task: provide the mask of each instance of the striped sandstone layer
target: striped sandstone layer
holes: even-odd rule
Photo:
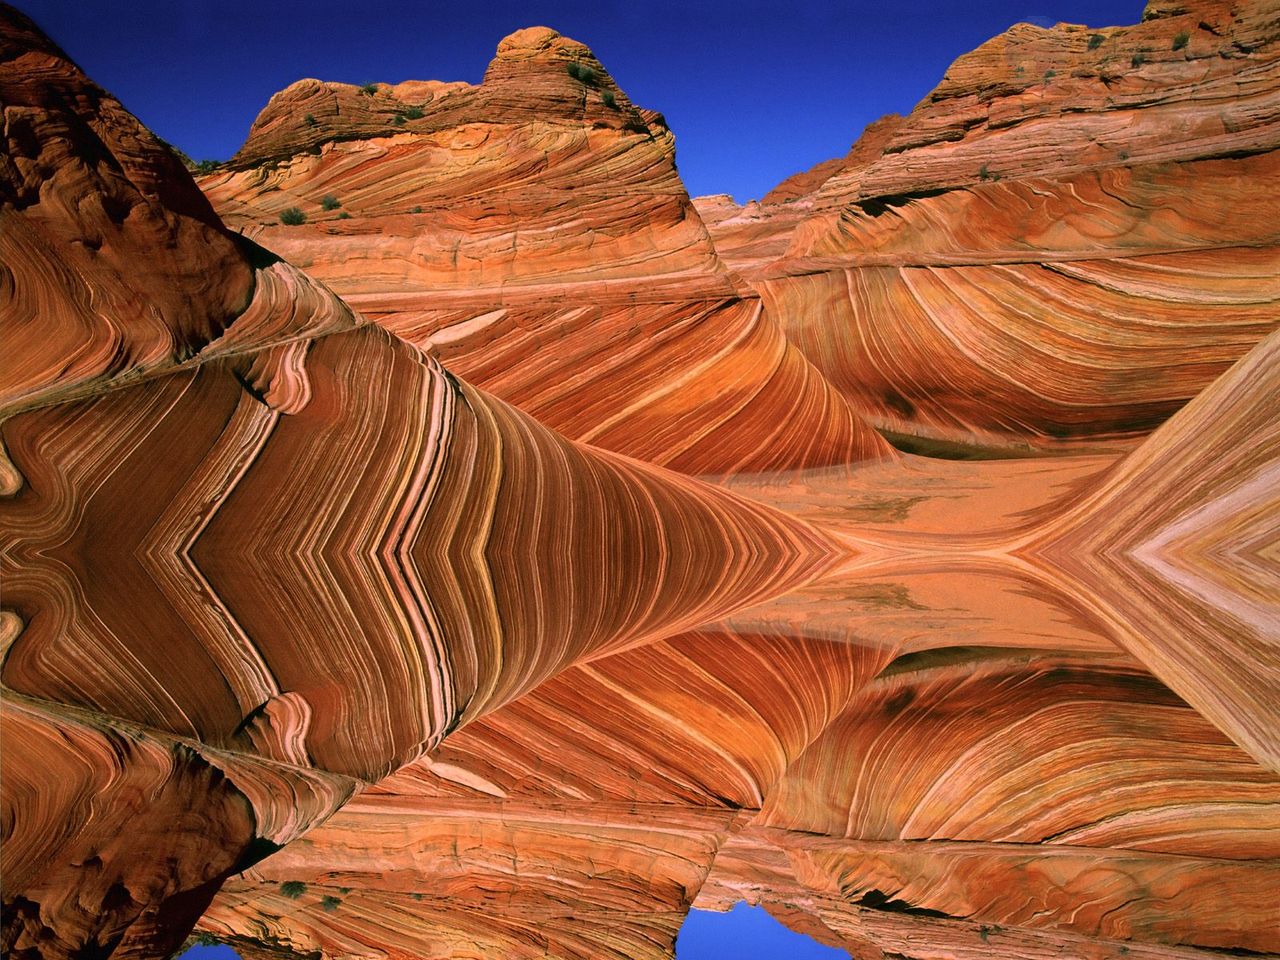
[[[887,446],[789,343],[756,298],[723,268],[675,170],[673,137],[659,114],[635,108],[587,48],[546,28],[529,28],[504,39],[480,86],[410,82],[372,90],[305,79],[276,94],[258,117],[244,145],[224,170],[203,176],[200,184],[226,221],[318,278],[377,323],[437,356],[452,370],[571,438],[692,473],[801,468],[860,462],[887,455]],[[296,205],[309,219],[301,227],[280,224],[281,212]]]
[[[782,337],[783,291],[756,296],[718,260],[670,165],[670,135],[655,114],[635,110],[584,48],[542,28],[509,37],[481,86],[421,83],[369,91],[305,81],[272,100],[243,151],[207,188],[273,177],[313,214],[311,227],[265,230],[248,206],[227,216],[259,238],[326,250],[351,227],[340,259],[315,261],[378,319],[416,316],[402,338],[363,318],[317,280],[221,226],[165,149],[22,18],[3,10],[0,87],[10,139],[1,163],[7,299],[0,302],[0,338],[21,344],[20,364],[4,364],[0,648],[2,947],[15,957],[165,957],[193,926],[254,958],[669,957],[685,911],[748,900],[857,958],[1199,958],[1280,953],[1274,910],[1280,831],[1277,516],[1280,341],[1257,316],[1273,294],[1259,221],[1141,215],[1172,184],[1230,200],[1235,176],[1265,184],[1267,153],[1118,171],[1088,216],[1054,193],[1037,256],[1130,290],[1175,283],[1208,303],[1240,305],[1238,319],[1142,341],[1123,323],[1099,323],[1089,348],[1117,373],[1101,385],[1094,436],[1142,390],[1128,385],[1136,356],[1218,379],[1141,443],[1052,458],[960,462],[883,454],[837,390]],[[930,242],[932,271],[978,248],[992,272],[1027,238],[967,223],[962,203]],[[299,173],[313,162],[353,189],[338,199],[361,216],[315,224],[320,189]],[[886,215],[857,242],[884,267],[915,242]],[[1018,398],[939,389],[939,404],[977,419]],[[423,162],[443,174],[427,214],[398,213],[398,190],[425,190]],[[979,320],[1010,288],[979,272],[969,293]],[[1228,73],[1263,49],[1244,6]],[[984,195],[997,213],[1040,193],[1007,178]],[[1232,282],[1213,279],[1212,243],[1238,251]],[[442,297],[461,326],[395,303]],[[972,355],[1005,360],[1001,341],[974,333]],[[1143,198],[1128,221],[1107,205],[1109,194]],[[526,151],[557,136],[569,147],[543,162]],[[1160,229],[1182,238],[1179,252],[1150,253]],[[466,381],[522,393],[523,411]],[[722,474],[714,487],[662,465]],[[1023,363],[1037,383],[1059,368]],[[1082,259],[1083,236],[1108,254]]]
[[[979,956],[1208,958],[1225,949],[1271,956],[1278,950],[1272,891],[1280,878],[1280,780],[1267,756],[1235,732],[1276,717],[1275,700],[1232,707],[1241,686],[1268,697],[1280,578],[1261,544],[1274,543],[1276,510],[1250,497],[1254,473],[1236,461],[1276,464],[1280,443],[1268,425],[1280,421],[1271,380],[1280,368],[1272,337],[1119,464],[1100,457],[941,466],[873,479],[840,502],[819,484],[765,488],[758,477],[738,486],[853,540],[850,560],[818,581],[707,629],[582,664],[452,736],[435,752],[383,782],[287,852],[232,880],[201,921],[201,929],[254,957],[272,953],[441,958],[476,952],[516,957],[668,957],[685,908],[726,909],[741,899],[765,905],[787,924],[863,958]],[[1059,544],[1082,528],[1120,555],[1105,514],[1131,502],[1157,527],[1195,510],[1197,488],[1228,504],[1203,516],[1200,543],[1240,537],[1243,550],[1188,554],[1201,578],[1253,577],[1237,598],[1220,586],[1218,606],[1254,615],[1251,635],[1210,615],[1197,622],[1197,635],[1234,643],[1229,676],[1196,665],[1177,675],[1163,664],[1184,643],[1173,630],[1150,630],[1139,647],[1098,610],[1132,575],[1072,578],[1093,564],[1055,567]],[[1230,492],[1173,479],[1188,492],[1179,500],[1157,485],[1148,501],[1122,494],[1148,464],[1170,462],[1221,477]],[[1223,691],[1214,706],[1231,728],[1219,729],[1166,685]],[[1263,426],[1239,424],[1256,442],[1228,457],[1210,439],[1240,436],[1206,413],[1229,419],[1252,412]],[[1016,575],[1017,586],[985,608],[965,598]],[[1149,576],[1139,587],[1179,604],[1180,592]]]
[[[565,440],[507,405],[461,382],[416,349],[358,318],[325,288],[225,232],[210,214],[209,237],[226,237],[227,285],[249,277],[248,303],[203,344],[145,354],[131,351],[123,303],[143,297],[121,264],[146,261],[153,239],[118,230],[107,255],[70,242],[45,247],[60,269],[40,270],[19,259],[3,318],[5,342],[35,341],[6,394],[3,613],[5,950],[16,956],[163,955],[176,946],[226,876],[303,834],[361,789],[434,747],[445,736],[580,661],[687,629],[766,598],[824,570],[839,552],[823,535],[797,520],[687,477]],[[33,124],[15,156],[55,157],[35,202],[6,203],[5,220],[69,235],[82,195],[101,198],[94,167],[71,158],[93,155],[103,170],[128,169],[112,142],[158,151],[174,182],[139,201],[148,216],[184,223],[165,204],[166,191],[200,197],[169,153],[97,90],[18,13],[3,12],[7,64],[16,71],[36,55],[62,100],[20,113]],[[58,279],[75,274],[86,284],[83,300],[107,307],[78,363],[50,378],[49,358],[73,349],[26,333],[27,317],[76,330],[82,294],[69,295]],[[197,303],[217,284],[216,262],[184,287],[174,274],[136,312],[163,326],[169,304]],[[60,109],[87,102],[108,105],[79,128]],[[5,188],[18,194],[22,164],[13,160]]]
[[[1280,15],[1267,0],[1232,4],[1200,0],[1185,4],[1151,4],[1141,24],[1094,30],[1069,23],[1046,29],[1022,22],[954,63],[939,86],[905,118],[891,117],[870,127],[846,158],[783,183],[764,203],[737,210],[723,202],[701,201],[721,257],[750,280],[789,339],[869,422],[907,449],[1052,451],[1082,440],[1143,436],[1183,405],[1275,327],[1280,311],[1280,151]]]

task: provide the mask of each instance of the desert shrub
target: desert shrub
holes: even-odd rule
[[[398,112],[393,118],[392,122],[397,127],[405,125],[406,119],[404,115]]]
[[[988,164],[983,163],[978,172],[978,176],[980,180],[985,181],[991,180],[993,176],[990,171]]]
[[[333,194],[327,194],[322,197],[320,204],[323,210],[330,211],[340,208],[342,204]]]
[[[320,905],[322,909],[328,912],[334,912],[342,902],[339,898],[329,895],[325,895],[322,899]]]
[[[423,212],[423,208],[420,206],[414,206],[410,212],[414,214],[420,214]]]
[[[309,127],[313,127],[317,125],[317,122],[313,115],[309,113],[304,116],[304,124]]]
[[[280,884],[280,890],[283,895],[292,899],[297,899],[306,892],[306,883],[294,880],[285,881]]]
[[[601,100],[606,107],[614,110],[618,109],[615,96],[612,91],[604,91],[601,96]]]
[[[221,166],[220,162],[215,160],[205,159],[195,164],[195,169],[197,173],[204,174],[210,173],[215,171]]]
[[[351,213],[343,211],[337,215],[337,219],[344,220],[351,219]]]
[[[1089,50],[1096,50],[1105,40],[1104,35],[1095,33],[1090,35],[1087,45]]]
[[[1045,81],[1049,81],[1056,76],[1056,71],[1052,69],[1044,71],[1043,78]]]
[[[1131,58],[1131,66],[1134,68],[1138,68],[1147,62],[1145,54],[1142,52],[1137,52]]]
[[[375,83],[370,83],[360,86],[359,91],[363,94],[369,96],[376,94],[379,88],[379,85]]]
[[[420,119],[425,115],[423,110],[417,106],[411,106],[402,111],[402,115],[409,120],[415,120]]]
[[[280,222],[285,225],[295,226],[304,224],[307,218],[304,212],[297,207],[291,207],[282,211],[280,215]]]
[[[1190,33],[1185,31],[1177,34],[1173,39],[1171,49],[1175,51],[1183,49],[1188,45],[1190,37]]]
[[[575,62],[567,64],[567,71],[570,76],[579,81],[587,85],[591,85],[595,79],[595,72],[590,66]]]

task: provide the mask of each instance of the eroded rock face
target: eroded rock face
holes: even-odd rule
[[[790,344],[756,297],[724,269],[675,171],[673,138],[659,114],[635,108],[587,48],[546,28],[531,28],[504,39],[480,86],[407,83],[370,89],[304,80],[273,97],[226,170],[204,176],[200,183],[226,220],[323,281],[383,327],[436,355],[459,375],[527,412],[568,437],[692,473],[830,466],[884,457],[889,448]],[[303,210],[309,223],[284,227],[277,218],[291,206]]]
[[[26,17],[7,6],[0,46],[0,84],[3,88],[4,148],[0,155],[0,294],[5,304],[6,357],[0,382],[7,408],[91,388],[113,379],[179,362],[207,347],[244,310],[254,291],[253,268],[173,153],[107,93],[93,84]]]
[[[8,151],[0,162],[6,300],[0,302],[0,339],[20,344],[0,392],[3,948],[17,957],[166,957],[196,928],[254,958],[669,958],[686,910],[760,902],[786,923],[861,958],[1199,958],[1280,953],[1272,892],[1280,882],[1280,571],[1276,570],[1280,395],[1269,137],[1275,17],[1262,6],[1163,13],[1125,32],[1019,27],[961,61],[917,112],[873,129],[845,158],[791,181],[751,210],[686,198],[661,117],[633,107],[586,48],[542,27],[507,37],[481,85],[411,82],[368,90],[304,80],[273,98],[235,160],[201,182],[226,219],[286,258],[228,232],[168,151],[16,12],[0,16]],[[1030,95],[1015,65],[1035,56],[1060,64],[1091,123],[1134,127],[1142,162],[1097,163],[1066,149],[1083,121],[1060,100]],[[1140,96],[1089,58],[1109,43],[1122,53],[1195,18],[1217,46],[1202,90],[1188,80],[1206,36],[1170,50]],[[891,454],[868,421],[971,454],[979,443],[1035,452],[1059,432],[1093,442],[1057,457],[963,461]],[[1019,157],[1019,175],[955,184],[972,138]],[[932,196],[857,192],[903,172]],[[1050,150],[1022,157],[1017,126],[1043,124]],[[291,204],[312,215],[304,227],[270,225]],[[1090,98],[1095,79],[1129,91],[1113,103]],[[1180,110],[1196,118],[1182,137],[1166,122]],[[1214,132],[1215,109],[1240,136]]]
[[[1205,2],[1153,8],[1140,25],[1096,30],[1063,23],[1049,30],[1022,22],[954,63],[941,84],[909,116],[873,123],[846,158],[789,180],[755,209],[718,208],[711,226],[721,256],[751,280],[786,336],[863,415],[907,449],[968,448],[1054,449],[1087,439],[1144,435],[1199,392],[1273,328],[1280,310],[1274,279],[1280,273],[1276,104],[1280,82],[1280,24],[1273,4]]]
[[[565,441],[527,416],[457,380],[411,346],[360,320],[332,294],[289,267],[227,241],[234,269],[252,277],[252,298],[191,356],[162,355],[119,368],[74,369],[37,394],[19,377],[6,395],[4,690],[15,713],[12,749],[6,750],[6,939],[13,950],[49,954],[169,951],[228,872],[307,831],[364,786],[418,757],[453,729],[519,696],[579,660],[679,632],[762,600],[826,569],[843,551],[805,523],[689,478]],[[12,203],[3,214],[17,223],[44,216],[62,194],[95,189],[82,168],[67,160],[42,188],[48,204]],[[107,304],[134,279],[119,264],[147,256],[146,242],[94,262],[94,297]],[[5,340],[22,340],[26,307],[56,278],[24,267],[12,274],[19,295],[5,314]],[[164,296],[198,299],[219,278],[205,274],[192,289],[164,287]],[[94,90],[71,63],[59,59],[60,84]],[[33,29],[15,14],[6,24],[16,49]],[[67,300],[53,300],[51,322],[63,321]],[[42,838],[39,823],[60,824]]]

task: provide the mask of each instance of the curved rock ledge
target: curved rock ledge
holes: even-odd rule
[[[0,7],[0,90],[7,138],[0,159],[0,336],[7,347],[0,396],[0,840],[0,947],[15,958],[170,957],[195,928],[255,959],[669,958],[685,911],[749,901],[860,960],[1276,957],[1280,845],[1280,570],[1280,335],[1276,327],[1275,14],[1264,2],[1152,5],[1142,25],[1098,31],[1020,25],[962,60],[916,112],[875,126],[846,157],[790,180],[754,208],[686,197],[661,115],[634,107],[586,48],[544,27],[513,33],[478,86],[421,81],[367,89],[304,80],[271,99],[235,160],[200,180],[218,211],[288,261],[223,226],[173,154],[14,10]],[[1032,57],[1054,63],[1062,79],[1018,74]],[[312,214],[304,226],[273,225],[291,204]]]

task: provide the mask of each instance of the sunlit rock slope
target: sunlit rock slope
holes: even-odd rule
[[[359,88],[304,79],[272,98],[234,159],[195,182],[172,153],[17,11],[0,7],[0,565],[1,945],[14,958],[168,957],[196,932],[254,959],[668,958],[686,911],[748,901],[859,960],[1019,958],[1183,960],[1280,955],[1280,358],[1275,217],[1278,10],[1256,2],[1156,5],[1132,28],[1016,27],[962,59],[916,111],[871,127],[847,156],[789,180],[755,206],[686,197],[661,115],[635,107],[585,46],[540,27],[504,39],[481,85],[419,81]]]

